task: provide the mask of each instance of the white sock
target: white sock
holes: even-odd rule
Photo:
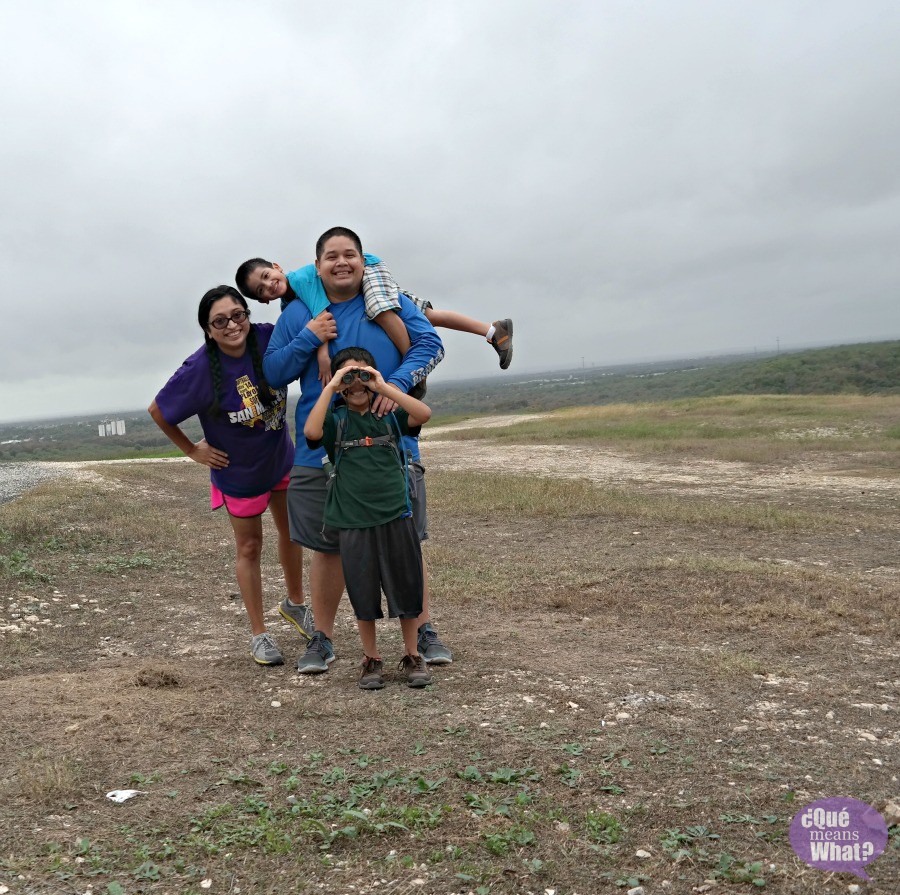
[[[495,327],[492,323],[489,328],[487,332],[485,338],[489,343],[493,337],[495,333]]]
[[[288,597],[287,596],[286,600],[289,605],[294,606],[302,606],[306,604],[304,603],[296,603],[293,601]]]

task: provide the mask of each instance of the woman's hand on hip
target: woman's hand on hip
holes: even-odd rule
[[[228,454],[209,445],[205,438],[193,445],[193,449],[187,455],[196,462],[212,469],[221,469],[225,468],[229,465]]]

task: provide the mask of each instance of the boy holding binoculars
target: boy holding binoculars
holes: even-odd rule
[[[433,680],[417,646],[417,620],[422,611],[423,578],[420,542],[410,510],[406,464],[401,436],[415,435],[432,414],[428,406],[383,380],[369,351],[357,347],[340,350],[331,361],[332,376],[308,416],[303,430],[310,450],[323,446],[333,467],[329,481],[323,523],[338,530],[341,561],[349,599],[354,610],[364,652],[358,685],[363,690],[383,688],[383,662],[377,646],[375,620],[383,617],[381,591],[387,599],[389,617],[400,619],[405,653],[398,667],[409,687],[424,687]],[[386,395],[400,407],[380,419],[370,411],[374,395]],[[335,394],[343,397],[343,404],[331,407]]]

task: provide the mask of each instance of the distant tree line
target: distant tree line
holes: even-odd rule
[[[436,415],[538,411],[570,406],[664,401],[683,398],[740,394],[855,394],[868,395],[900,393],[900,340],[808,350],[759,359],[710,360],[650,365],[621,372],[593,369],[535,376],[523,381],[500,377],[463,383],[429,383],[428,400]]]
[[[710,359],[587,370],[514,377],[502,373],[485,380],[440,384],[438,374],[430,379],[427,400],[437,415],[520,412],[550,410],[569,406],[647,402],[737,394],[850,394],[871,395],[900,393],[900,340],[793,352],[756,359]],[[61,420],[0,425],[0,443],[0,462],[111,459],[178,454],[145,412],[125,415],[127,435],[99,438],[96,419]],[[203,436],[195,417],[182,426],[194,442]],[[289,398],[288,418],[293,426],[296,396]]]

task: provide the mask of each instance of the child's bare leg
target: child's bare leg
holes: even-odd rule
[[[328,348],[328,343],[324,342],[317,350],[317,363],[319,371],[319,379],[323,387],[332,379],[331,367],[331,360]]]
[[[376,639],[376,626],[374,621],[370,620],[359,620],[358,618],[357,623],[364,653],[367,657],[372,658],[381,659],[380,655],[378,651]]]
[[[418,627],[419,623],[418,618],[413,618],[409,619],[400,619],[402,633],[404,642],[405,654],[415,656],[418,654],[417,638],[418,636]]]
[[[393,311],[384,311],[374,318],[374,322],[378,324],[384,331],[403,357],[409,350],[411,343],[407,329],[401,318]]]
[[[456,312],[443,309],[428,308],[424,312],[426,317],[433,326],[471,333],[485,337],[490,328],[491,324],[486,323]]]
[[[433,326],[451,329],[483,336],[499,355],[501,369],[508,369],[512,359],[512,320],[508,319],[498,320],[491,324],[486,323],[456,312],[442,309],[427,308],[424,313]]]

